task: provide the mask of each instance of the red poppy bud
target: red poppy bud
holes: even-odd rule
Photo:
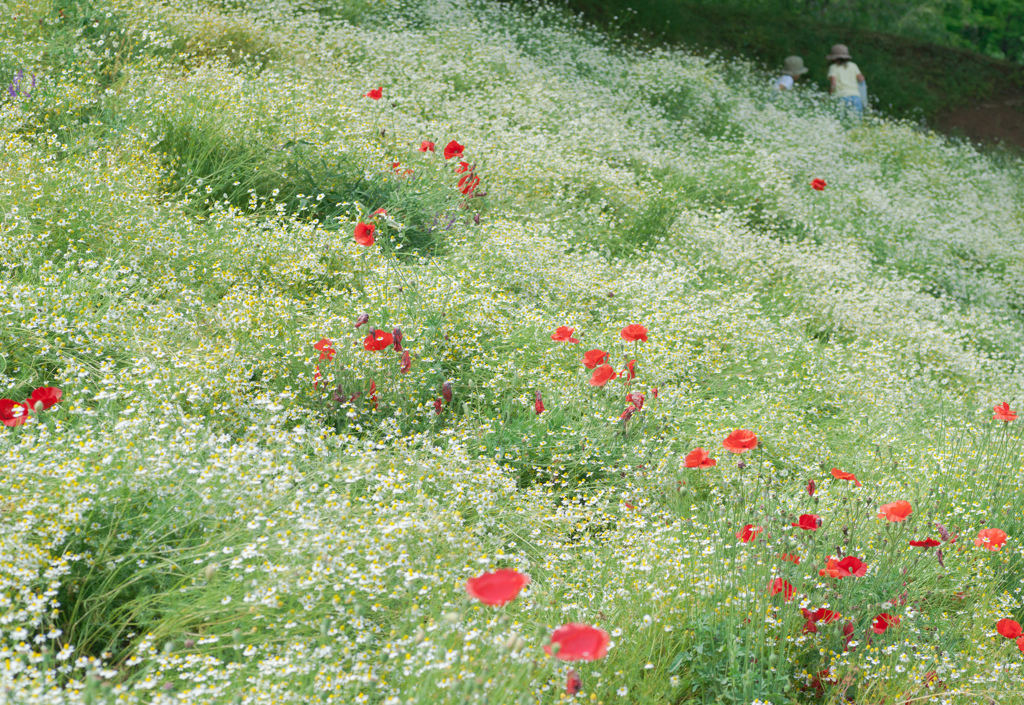
[[[580,675],[574,670],[570,670],[567,677],[566,688],[566,693],[569,695],[574,695],[579,693],[581,689],[582,683]]]
[[[436,398],[434,402],[435,414],[440,415],[442,412],[442,408],[443,402],[441,398]]]
[[[538,416],[542,414],[546,410],[543,404],[541,392],[538,389],[535,393],[535,411]]]
[[[452,387],[451,382],[447,381],[442,384],[442,394],[446,402],[451,403],[453,396]]]
[[[369,315],[366,313],[361,313],[357,318],[353,325],[357,329],[369,322]]]
[[[411,357],[409,352],[406,348],[403,353],[401,360],[400,371],[401,374],[406,374],[410,371],[411,367]]]
[[[404,351],[403,350],[401,343],[403,336],[402,331],[400,327],[396,327],[393,329],[392,336],[394,341],[393,346],[395,351],[398,352]]]
[[[807,487],[807,491],[810,496],[814,496],[816,487],[814,480],[812,478],[808,483]]]

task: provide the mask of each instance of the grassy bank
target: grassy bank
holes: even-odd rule
[[[2,396],[0,566],[4,605],[1,681],[10,702],[81,703],[706,703],[975,702],[1021,703],[1023,654],[1002,620],[1024,621],[1020,423],[993,419],[993,405],[1022,403],[1024,185],[1018,161],[993,159],[897,120],[852,121],[816,91],[772,98],[748,63],[625,47],[545,6],[524,14],[500,3],[65,2],[44,6],[26,0],[0,19],[0,61],[22,76],[0,105]],[[608,634],[607,655],[569,662],[545,651],[565,623],[586,623]],[[468,596],[467,579],[505,567],[531,576],[529,585],[501,608]],[[19,406],[47,385],[61,389],[58,403]]]

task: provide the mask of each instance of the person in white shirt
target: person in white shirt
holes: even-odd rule
[[[830,84],[830,92],[846,104],[848,108],[859,115],[863,113],[865,107],[862,97],[861,85],[865,83],[865,78],[858,67],[853,61],[847,46],[842,44],[835,44],[826,58],[831,62],[828,72],[828,76]]]
[[[808,69],[804,65],[803,59],[798,56],[789,56],[784,60],[782,76],[773,83],[776,90],[789,90],[793,88],[796,80],[801,76],[807,73]]]

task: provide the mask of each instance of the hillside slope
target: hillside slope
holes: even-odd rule
[[[894,702],[938,696],[953,703],[1021,703],[1024,655],[1009,624],[1024,621],[1024,468],[1019,407],[1024,401],[1024,174],[1012,156],[997,160],[910,123],[877,119],[854,123],[818,91],[773,95],[749,63],[624,46],[543,4],[527,12],[486,1],[136,0],[23,0],[0,18],[0,62],[24,73],[0,105],[0,463],[0,648],[5,699],[32,703],[614,703],[787,703]]]

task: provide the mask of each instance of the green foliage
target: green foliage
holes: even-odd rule
[[[935,43],[939,37],[909,30],[902,37],[888,13],[902,8],[910,13],[909,3],[870,2],[871,8],[890,8],[884,12],[853,12],[851,3],[822,4],[820,9],[799,1],[703,2],[699,0],[639,0],[629,3],[630,11],[625,11],[620,3],[597,0],[569,0],[569,7],[622,38],[634,41],[637,35],[654,41],[703,47],[731,56],[753,57],[770,67],[781,67],[783,58],[794,53],[803,57],[810,71],[802,80],[828,90],[826,54],[833,43],[846,43],[865,76],[873,99],[880,108],[895,116],[932,118],[942,110],[991,100],[1008,92],[1024,91],[1024,70],[969,50],[987,51],[986,46],[1005,46],[1008,59],[1018,49],[1020,30],[1012,29],[1019,20],[1009,11],[1005,12],[1006,39],[992,39],[977,29],[978,45],[950,38],[945,47]],[[863,21],[865,17],[877,17],[877,27]],[[839,13],[838,7],[851,8],[848,14]],[[971,17],[989,17],[977,11]]]

